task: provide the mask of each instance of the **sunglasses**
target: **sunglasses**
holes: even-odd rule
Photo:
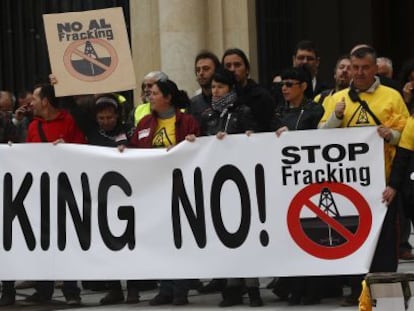
[[[302,83],[303,82],[295,82],[287,81],[283,81],[279,83],[281,87],[286,86],[288,88],[294,87],[292,86],[294,85],[298,85]]]

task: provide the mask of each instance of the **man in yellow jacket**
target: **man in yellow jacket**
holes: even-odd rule
[[[391,165],[395,152],[395,147],[398,143],[409,114],[401,95],[396,91],[381,84],[376,75],[377,69],[375,49],[364,44],[351,50],[351,70],[352,82],[350,87],[336,93],[325,100],[323,104],[325,111],[318,128],[358,127],[367,126],[377,126],[379,135],[384,139],[385,145],[384,149],[385,159],[386,180],[389,176]],[[371,266],[370,272],[395,272],[398,265],[397,242],[397,209],[395,204],[390,204],[388,208]],[[356,305],[361,291],[361,282],[364,276],[354,276],[351,283],[352,294],[344,300],[344,305]]]

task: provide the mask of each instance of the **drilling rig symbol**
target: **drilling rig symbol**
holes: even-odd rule
[[[90,41],[86,41],[85,45],[84,54],[87,56],[96,60],[98,59],[98,56],[95,49]],[[91,73],[93,75],[95,75],[95,65],[92,63],[90,63]]]
[[[347,240],[332,228],[332,226],[323,221],[318,217],[312,217],[308,218],[301,218],[301,223],[304,230],[313,241],[319,244],[326,246],[331,247],[345,243]],[[325,187],[320,192],[318,207],[327,215],[332,218],[353,233],[355,233],[359,224],[359,215],[347,216],[341,215],[332,193],[329,188]]]

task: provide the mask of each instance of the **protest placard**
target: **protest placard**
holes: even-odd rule
[[[57,96],[104,93],[134,89],[136,84],[127,32],[122,7],[97,10],[43,15],[47,43],[52,71],[58,82],[55,86],[55,91]]]

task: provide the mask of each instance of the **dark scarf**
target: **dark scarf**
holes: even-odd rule
[[[231,107],[233,106],[237,98],[237,93],[233,90],[218,99],[213,99],[212,102],[212,106],[213,110],[220,112],[220,113],[225,112]]]

